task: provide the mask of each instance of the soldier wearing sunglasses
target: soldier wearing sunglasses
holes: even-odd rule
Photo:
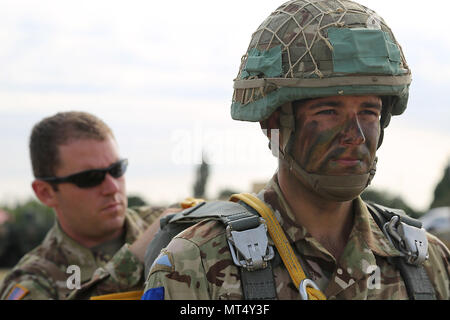
[[[79,112],[63,112],[43,120],[33,127],[30,139],[30,154],[35,180],[31,183],[35,194],[42,203],[54,209],[56,220],[53,227],[39,246],[24,256],[7,276],[0,289],[0,299],[65,299],[77,288],[78,297],[88,298],[91,296],[138,291],[143,288],[143,258],[146,246],[159,228],[159,217],[167,213],[161,207],[149,207],[132,210],[127,207],[125,174],[129,161],[120,157],[117,143],[111,130],[104,122],[91,114]]]

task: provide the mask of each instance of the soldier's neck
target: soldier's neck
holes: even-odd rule
[[[295,218],[297,224],[302,226],[332,254],[337,262],[344,249],[353,226],[353,210],[352,201],[342,202],[331,201],[323,198],[311,191],[290,172],[288,168],[280,167],[278,173],[278,181],[282,192]]]
[[[68,224],[62,219],[59,216],[58,221],[60,227],[66,235],[79,244],[86,248],[90,249],[97,246],[101,245],[107,242],[118,238],[122,236],[125,231],[125,228],[120,229],[105,235],[102,235],[102,237],[96,237],[88,236],[82,233],[75,230]]]

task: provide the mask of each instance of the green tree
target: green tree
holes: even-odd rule
[[[223,189],[219,191],[218,198],[220,200],[228,200],[231,195],[240,193],[241,192],[231,189]]]
[[[132,195],[128,196],[128,207],[136,207],[148,205],[148,204],[144,199],[137,195]]]
[[[434,192],[434,198],[430,206],[430,209],[438,207],[441,207],[450,206],[450,164],[445,168],[442,179],[440,181],[436,186]]]
[[[194,197],[197,198],[204,198],[205,196],[206,186],[209,174],[209,165],[206,160],[204,156],[202,156],[202,163],[197,167],[196,174],[196,180],[193,187]]]
[[[19,203],[11,207],[4,207],[3,209],[11,214],[12,219],[3,225],[2,239],[0,241],[6,241],[7,245],[3,247],[0,253],[0,267],[10,267],[16,264],[21,257],[26,253],[30,251],[41,243],[49,229],[51,228],[55,220],[53,210],[43,205],[39,202],[35,200],[29,200],[23,203]]]

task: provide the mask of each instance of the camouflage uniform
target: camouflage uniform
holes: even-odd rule
[[[24,294],[23,299],[37,300],[50,299],[66,299],[73,290],[67,288],[67,280],[73,273],[66,273],[68,266],[75,265],[80,267],[81,283],[80,298],[87,298],[92,295],[100,295],[110,293],[137,290],[142,290],[143,280],[143,264],[129,251],[129,245],[137,239],[142,232],[163,212],[164,208],[156,207],[141,207],[134,210],[128,208],[125,217],[125,232],[123,237],[111,244],[109,249],[104,245],[97,250],[91,250],[80,245],[65,234],[56,220],[54,225],[49,231],[41,244],[23,257],[5,278],[0,288],[0,299],[7,299],[18,285],[19,296]]]
[[[400,252],[391,245],[371,216],[366,206],[360,198],[354,199],[354,225],[347,244],[342,255],[338,261],[316,240],[301,226],[295,225],[293,215],[279,187],[275,176],[270,183],[258,195],[272,210],[280,223],[306,273],[319,287],[328,299],[391,299],[396,300],[409,299],[400,272],[389,261],[390,257],[401,256]],[[205,220],[179,234],[161,253],[150,271],[146,284],[145,290],[163,287],[165,299],[243,299],[239,269],[233,262],[228,245],[224,225],[214,220]],[[449,265],[450,251],[435,237],[428,233],[429,249],[429,258],[424,266],[436,291],[437,299],[450,299]],[[278,299],[300,299],[299,291],[293,283],[283,263],[276,256],[273,271]]]

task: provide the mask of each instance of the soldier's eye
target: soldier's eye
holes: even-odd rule
[[[361,111],[361,114],[366,115],[370,115],[378,117],[379,115],[379,113],[375,111],[371,110],[367,109],[369,110],[365,110]]]
[[[337,110],[331,109],[326,109],[324,110],[319,111],[315,114],[318,115],[333,115],[337,114],[336,111]]]

